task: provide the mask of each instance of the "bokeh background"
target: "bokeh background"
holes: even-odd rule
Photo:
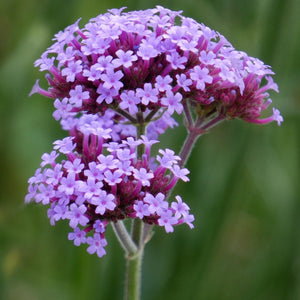
[[[68,224],[60,222],[53,228],[46,217],[46,208],[35,204],[24,206],[23,201],[27,188],[27,180],[39,165],[41,155],[51,150],[53,141],[65,135],[51,115],[53,111],[52,102],[38,95],[27,98],[35,79],[44,76],[33,68],[33,63],[50,44],[53,35],[82,16],[81,26],[93,17],[111,8],[127,6],[129,10],[145,9],[159,4],[175,10],[184,10],[184,15],[191,17],[222,33],[236,48],[261,59],[276,72],[275,80],[279,85],[280,93],[271,95],[274,105],[281,110],[285,120],[280,128],[274,123],[264,126],[245,123],[239,120],[224,123],[199,140],[187,165],[191,172],[191,182],[179,185],[177,190],[189,204],[196,218],[194,231],[180,225],[174,233],[168,235],[159,228],[146,248],[144,261],[143,300],[189,299],[212,300],[300,300],[300,181],[299,163],[300,141],[300,81],[300,2],[296,0],[168,0],[159,2],[142,0],[121,1],[113,0],[0,0],[0,165],[0,300],[42,300],[122,299],[125,266],[123,253],[109,228],[107,254],[103,259],[87,254],[85,246],[75,247],[67,240]],[[185,135],[184,130],[177,129],[166,133],[164,137],[164,145],[179,150]]]

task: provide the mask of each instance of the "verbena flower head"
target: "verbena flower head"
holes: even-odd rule
[[[152,131],[161,134],[167,128],[176,124],[171,117],[174,113],[181,114],[186,103],[192,104],[198,112],[211,115],[216,112],[225,119],[240,118],[246,121],[256,123],[267,123],[275,120],[279,125],[283,120],[278,110],[274,108],[272,117],[260,119],[261,114],[271,102],[268,90],[279,90],[272,78],[273,71],[261,61],[235,49],[221,34],[190,18],[184,17],[180,13],[158,6],[155,8],[142,11],[123,12],[124,8],[111,10],[90,20],[83,28],[79,28],[79,21],[56,34],[53,43],[34,64],[46,73],[49,89],[43,90],[37,81],[31,93],[36,92],[55,99],[54,105],[56,109],[54,116],[56,120],[60,120],[64,129],[71,130],[77,123],[77,117],[83,114],[94,114],[109,117],[111,121],[119,125],[117,133],[121,132],[129,118],[132,123],[138,122],[137,115],[142,111],[147,122],[160,120],[151,125]],[[128,136],[132,135],[134,128],[130,128]]]
[[[128,138],[119,143],[111,142],[110,130],[97,127],[99,131],[95,133],[94,128],[85,124],[80,127],[75,136],[54,142],[54,150],[49,154],[43,154],[41,167],[29,181],[29,187],[26,202],[33,200],[44,205],[50,205],[48,216],[52,225],[59,220],[68,220],[69,224],[73,231],[68,236],[76,246],[86,243],[90,245],[87,250],[90,254],[95,253],[100,257],[106,253],[104,247],[107,243],[105,237],[105,230],[108,223],[127,218],[138,218],[149,224],[154,224],[165,227],[166,232],[173,232],[173,226],[185,223],[192,228],[193,215],[189,214],[188,206],[177,199],[169,204],[167,197],[168,193],[178,180],[188,181],[188,170],[178,166],[179,157],[170,149],[160,150],[154,165],[150,156],[151,145],[157,142],[144,136],[140,139]],[[142,145],[145,152],[140,160],[136,155],[136,148]]]

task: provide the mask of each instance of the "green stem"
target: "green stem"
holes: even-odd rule
[[[134,219],[132,225],[132,234],[131,232],[132,239],[138,247],[139,250],[131,257],[127,257],[126,283],[125,300],[139,300],[141,293],[141,283],[142,275],[141,271],[142,267],[142,263],[144,248],[144,243],[143,239],[144,235],[143,232],[144,224],[142,220],[138,219]]]
[[[140,293],[141,287],[141,270],[143,254],[143,248],[136,253],[136,255],[132,258],[127,258],[126,283],[125,296],[124,300],[139,300],[141,292]]]
[[[196,141],[201,135],[197,130],[190,130],[184,143],[182,147],[179,155],[181,159],[179,163],[181,167],[185,166],[186,163],[190,155],[194,145],[195,145]]]
[[[127,119],[133,124],[136,124],[137,120],[131,115],[126,111],[119,108],[115,108],[115,110],[114,108],[115,112]]]
[[[138,250],[134,254],[133,256],[127,256],[126,277],[125,296],[125,300],[139,300],[141,292],[141,273],[142,263],[144,248],[144,222],[140,219],[137,218],[132,221],[132,226],[131,237]],[[142,111],[137,114],[137,138],[140,138],[145,132],[146,129],[145,122]],[[142,156],[145,150],[143,145],[139,145],[137,149],[137,158],[142,160]]]
[[[137,246],[138,248],[142,247],[143,241],[143,230],[144,224],[142,220],[138,218],[137,218],[133,220],[131,236],[133,241]]]
[[[218,124],[223,121],[224,121],[225,117],[224,115],[220,113],[220,114],[215,117],[207,123],[203,124],[203,118],[199,116],[198,117],[193,125],[191,125],[192,121],[188,120],[190,126],[188,128],[188,134],[186,139],[182,147],[179,155],[181,158],[180,165],[181,167],[185,166],[186,163],[198,138],[205,133],[210,129]],[[186,115],[189,116],[190,114],[188,110],[187,109]]]
[[[126,256],[134,256],[135,254],[138,250],[137,246],[132,239],[127,230],[124,224],[124,223],[120,220],[116,222],[117,223],[112,222],[112,226],[115,233],[122,247],[125,251],[126,252]]]
[[[143,114],[144,113],[141,112],[137,113],[137,138],[139,138],[143,135],[145,134],[146,128],[144,119]],[[139,145],[138,144],[137,151],[137,157],[138,159],[142,159],[142,155],[143,155],[145,149],[143,144]]]

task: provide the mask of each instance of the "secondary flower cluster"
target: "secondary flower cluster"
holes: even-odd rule
[[[166,232],[172,232],[174,225],[185,223],[192,227],[193,215],[189,215],[189,207],[181,200],[180,196],[176,196],[177,201],[170,204],[166,200],[166,195],[179,179],[187,182],[189,170],[179,167],[178,162],[180,158],[170,149],[160,150],[155,162],[151,161],[150,156],[151,145],[158,142],[143,136],[139,140],[129,137],[119,143],[111,141],[111,129],[103,129],[95,120],[90,123],[85,122],[76,132],[75,136],[65,138],[54,142],[54,150],[49,154],[43,154],[41,166],[37,171],[35,175],[29,179],[29,193],[26,197],[26,202],[33,201],[46,205],[50,204],[48,216],[52,225],[57,221],[63,219],[69,220],[69,226],[75,230],[69,236],[76,246],[85,243],[89,244],[87,251],[92,254],[96,251],[99,258],[106,253],[104,247],[107,243],[104,235],[106,225],[111,221],[121,220],[127,218],[139,218],[149,224],[156,224],[165,228]],[[141,159],[137,158],[136,151],[137,147],[144,147],[144,154]],[[60,155],[64,155],[67,159],[56,162]],[[85,237],[87,233],[91,233],[89,237]]]
[[[29,181],[29,192],[25,200],[50,205],[48,215],[52,224],[61,219],[67,219],[74,230],[69,236],[76,246],[87,242],[89,253],[97,253],[100,257],[105,254],[105,229],[108,223],[128,218],[138,218],[149,224],[163,226],[167,232],[172,232],[174,225],[185,223],[192,227],[193,215],[189,215],[189,207],[176,195],[176,200],[170,203],[166,200],[178,179],[187,181],[188,169],[182,168],[187,156],[178,157],[171,149],[159,150],[158,155],[150,154],[151,145],[157,142],[158,136],[178,124],[173,118],[173,113],[184,114],[189,132],[195,129],[195,135],[206,131],[224,119],[240,118],[248,122],[264,124],[275,120],[279,126],[283,119],[278,110],[273,108],[273,116],[262,119],[261,114],[271,103],[268,90],[279,90],[272,78],[273,73],[270,67],[240,51],[235,50],[223,36],[190,18],[183,17],[180,13],[158,6],[152,9],[124,13],[123,9],[113,9],[93,19],[80,29],[77,22],[55,35],[54,42],[34,64],[46,73],[48,89],[42,89],[37,80],[30,94],[38,93],[54,100],[54,117],[69,134],[67,138],[55,142],[53,152],[43,155],[41,166]]]

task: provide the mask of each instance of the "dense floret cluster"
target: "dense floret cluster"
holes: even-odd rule
[[[184,17],[179,13],[160,7],[156,8],[143,11],[124,12],[114,9],[91,20],[80,30],[78,25],[79,21],[54,36],[55,43],[34,63],[43,71],[47,71],[48,91],[41,89],[38,80],[32,91],[56,99],[54,105],[56,109],[54,116],[56,120],[60,120],[64,128],[68,130],[74,126],[74,117],[80,113],[97,114],[103,115],[107,110],[111,109],[124,116],[123,121],[126,122],[129,114],[132,123],[137,122],[135,115],[142,110],[147,121],[165,116],[163,120],[152,127],[152,131],[163,132],[167,127],[176,124],[169,118],[175,112],[182,114],[183,104],[188,101],[198,105],[206,111],[222,113],[225,118],[241,118],[249,122],[266,123],[275,120],[279,125],[282,120],[278,110],[274,109],[271,117],[259,120],[261,113],[271,102],[267,91],[272,89],[278,92],[278,88],[272,79],[273,71],[256,58],[250,57],[245,53],[234,49],[224,36],[190,18]],[[118,124],[122,123],[115,113],[110,115]]]
[[[192,229],[193,215],[189,214],[189,208],[178,195],[171,204],[167,200],[178,179],[188,182],[188,170],[183,167],[187,155],[177,156],[171,149],[159,150],[158,155],[150,154],[151,146],[165,130],[178,125],[173,118],[174,113],[185,115],[185,125],[194,138],[226,119],[240,118],[248,122],[263,124],[275,121],[280,125],[283,119],[278,110],[274,108],[271,117],[261,118],[261,114],[271,103],[268,90],[279,90],[272,78],[273,73],[270,67],[265,65],[259,60],[237,50],[219,33],[177,12],[158,6],[154,8],[142,11],[123,12],[124,8],[111,10],[90,20],[83,28],[79,28],[79,21],[56,34],[53,43],[34,64],[42,71],[46,71],[47,89],[40,88],[38,79],[30,94],[38,93],[53,99],[55,109],[53,116],[69,134],[65,139],[54,142],[54,151],[43,155],[41,166],[29,180],[29,192],[25,200],[50,205],[48,215],[52,224],[61,219],[67,219],[74,231],[68,236],[77,246],[83,243],[89,244],[88,252],[101,256],[105,254],[105,229],[108,223],[128,218],[139,219],[148,224],[163,226],[167,232],[173,232],[173,226],[186,222]]]
[[[85,120],[74,136],[65,138],[54,142],[54,149],[50,154],[46,153],[42,156],[41,168],[37,170],[35,175],[29,179],[29,193],[26,197],[26,203],[33,199],[37,204],[50,205],[48,216],[52,225],[57,221],[63,219],[69,220],[69,226],[75,230],[68,235],[77,247],[83,242],[89,244],[88,253],[97,252],[100,257],[105,254],[104,247],[107,243],[105,239],[105,227],[111,221],[115,222],[127,218],[138,218],[149,224],[154,224],[165,227],[166,232],[173,232],[173,226],[185,223],[192,227],[193,215],[189,214],[189,207],[181,200],[180,196],[176,196],[177,201],[170,203],[165,198],[178,180],[188,181],[188,170],[177,165],[180,158],[170,149],[160,150],[155,162],[150,157],[151,146],[157,142],[144,136],[137,140],[131,136],[119,143],[111,141],[111,129],[104,129],[95,121],[89,122]],[[145,150],[140,160],[137,156],[137,147],[141,147]],[[59,156],[66,157],[58,162]],[[86,237],[87,232],[90,236]]]

